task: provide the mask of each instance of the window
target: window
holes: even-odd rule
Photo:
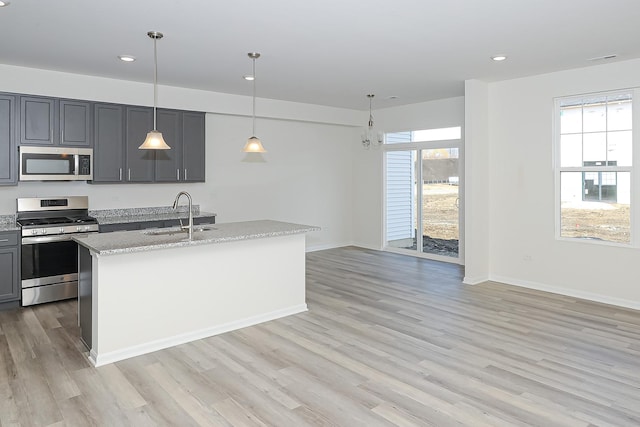
[[[627,244],[631,243],[631,183],[633,170],[632,153],[633,140],[632,129],[632,91],[556,99],[556,184],[559,191],[559,236],[565,238],[589,239]]]
[[[440,128],[389,133],[385,135],[385,144],[392,144],[412,142],[446,141],[447,140],[460,140],[462,129],[460,125],[455,127]]]

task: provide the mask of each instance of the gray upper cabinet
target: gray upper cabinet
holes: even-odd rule
[[[157,128],[163,135],[164,141],[172,148],[169,150],[157,150],[155,154],[156,155],[155,168],[155,182],[175,182],[181,180],[182,150],[182,143],[181,139],[182,129],[182,112],[173,110],[157,110]]]
[[[182,133],[182,148],[183,170],[181,175],[182,181],[193,182],[205,182],[205,114],[200,112],[183,112]]]
[[[124,106],[113,104],[94,104],[94,155],[93,164],[94,168],[93,177],[93,181],[105,183],[114,182],[123,182],[125,177],[124,175],[125,165],[125,132],[124,125],[125,121],[124,110]]]
[[[155,150],[140,150],[138,148],[144,141],[148,132],[153,129],[153,109],[146,107],[132,107],[128,106],[126,109],[126,172],[125,181],[130,182],[153,182],[155,169]]]
[[[48,98],[20,96],[20,132],[19,141],[21,145],[54,145],[55,125],[55,100]]]
[[[155,178],[156,182],[204,182],[205,160],[205,113],[168,110],[157,110],[157,127],[163,134],[164,139],[171,148],[170,150],[157,150],[156,155],[156,163]]]
[[[89,147],[92,145],[91,127],[91,104],[87,102],[64,100],[59,100],[60,130],[60,145],[68,146]]]
[[[0,95],[0,185],[15,185],[17,182],[17,151],[15,137],[15,96],[7,95]]]
[[[92,147],[91,122],[91,103],[82,101],[62,100],[40,97],[20,96],[20,130],[19,141],[20,145],[59,145],[79,147]]]

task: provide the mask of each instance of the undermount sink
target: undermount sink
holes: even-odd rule
[[[144,230],[143,229],[142,233],[147,235],[162,236],[167,236],[179,234],[188,234],[188,229],[181,229],[177,227],[171,227],[169,228],[164,228]],[[193,233],[201,232],[206,231],[212,230],[216,230],[216,228],[208,226],[199,226],[197,227],[193,227]]]

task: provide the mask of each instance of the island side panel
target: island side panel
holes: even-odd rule
[[[93,287],[94,317],[92,358],[99,365],[224,332],[306,310],[305,295],[305,234],[293,235],[215,244],[165,249],[105,256],[94,258]]]

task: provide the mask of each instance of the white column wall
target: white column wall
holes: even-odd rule
[[[468,284],[475,284],[488,280],[489,276],[490,262],[489,252],[491,231],[490,222],[490,197],[491,193],[490,182],[490,144],[488,126],[488,84],[475,80],[465,81],[465,120],[466,124],[465,133],[465,202],[464,206],[465,218],[465,275],[464,282]]]

